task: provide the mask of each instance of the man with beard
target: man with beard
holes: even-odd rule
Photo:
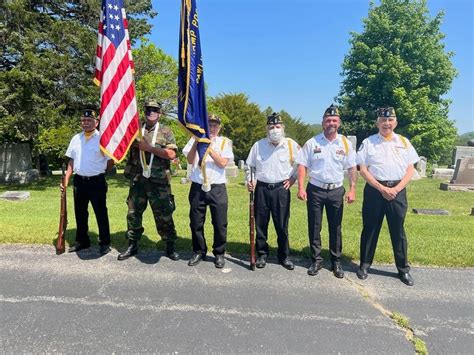
[[[323,132],[307,141],[301,150],[296,160],[298,164],[298,198],[307,202],[308,228],[309,243],[311,254],[312,262],[307,272],[310,276],[315,276],[322,267],[323,259],[321,255],[321,242],[322,214],[325,207],[329,233],[329,249],[331,256],[331,268],[336,278],[344,278],[344,273],[340,262],[342,250],[342,238],[341,225],[343,212],[345,189],[343,185],[344,169],[348,169],[350,187],[346,199],[347,203],[355,202],[355,193],[357,177],[357,172],[355,160],[356,154],[351,142],[344,136],[337,133],[341,123],[338,108],[332,105],[324,112],[322,124]],[[305,191],[304,180],[308,170],[309,181]]]
[[[265,267],[270,248],[267,243],[269,219],[271,214],[277,235],[278,253],[278,259],[281,265],[289,270],[294,270],[294,264],[289,258],[288,224],[290,213],[290,187],[295,183],[297,170],[294,166],[294,160],[300,148],[298,144],[293,140],[284,136],[284,126],[279,113],[274,113],[267,118],[267,137],[260,140],[253,145],[246,161],[249,168],[255,169],[256,182],[248,179],[247,187],[249,191],[255,191],[255,196],[256,250],[257,254],[256,267],[261,268]]]
[[[407,196],[405,187],[410,181],[414,172],[414,165],[420,158],[407,138],[393,132],[397,125],[397,120],[394,109],[390,107],[377,109],[377,121],[378,133],[366,138],[359,148],[357,155],[357,163],[360,168],[360,173],[366,181],[362,210],[363,228],[361,235],[360,254],[360,267],[357,273],[358,278],[363,280],[368,277],[367,271],[372,264],[381,227],[384,218],[386,215],[399,279],[408,286],[414,286],[414,281],[409,273],[410,269],[407,258],[407,241],[404,226],[404,221],[407,210]]]

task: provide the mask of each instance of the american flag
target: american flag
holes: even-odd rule
[[[133,77],[133,63],[123,0],[103,0],[98,32],[98,38],[95,76],[94,81],[100,88],[101,105],[100,110],[100,146],[102,151],[116,162],[123,160],[131,144],[139,132],[139,121]]]

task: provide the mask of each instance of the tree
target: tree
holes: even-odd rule
[[[0,142],[28,142],[37,152],[38,144],[37,138],[45,130],[61,128],[65,120],[76,120],[85,105],[98,105],[99,90],[92,82],[94,69],[100,1],[93,0],[73,1],[44,1],[12,0],[0,2],[0,18],[2,25],[0,29],[0,95],[2,99],[0,106]],[[149,17],[156,16],[151,7],[151,0],[133,0],[127,8],[127,14],[132,42],[150,31]]]
[[[234,154],[236,160],[245,160],[253,144],[258,140],[265,136],[266,117],[260,110],[258,105],[249,101],[248,95],[242,93],[237,93],[233,94],[221,94],[214,98],[209,98],[209,103],[222,112],[230,120],[222,126],[222,134],[230,138],[233,142]]]
[[[139,47],[133,50],[133,54],[135,65],[135,77],[137,100],[139,107],[142,108],[145,101],[149,99],[154,99],[162,103],[164,112],[172,114],[176,114],[177,98],[177,93],[178,89],[177,85],[178,65],[175,59],[165,53],[159,48],[145,38],[142,38]]]
[[[437,161],[442,153],[453,146],[456,136],[456,130],[452,121],[448,119],[449,100],[442,97],[449,91],[456,72],[450,60],[454,53],[446,52],[442,41],[444,36],[440,31],[440,26],[443,15],[442,11],[431,19],[425,0],[381,0],[380,5],[376,6],[371,2],[368,16],[364,21],[364,29],[362,33],[351,33],[351,47],[342,64],[344,78],[338,100],[342,105],[343,132],[356,134],[359,142],[374,131],[375,113],[376,108],[382,106],[394,106],[399,120],[397,131],[410,137],[419,154]]]

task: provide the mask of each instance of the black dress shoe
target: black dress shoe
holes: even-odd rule
[[[188,262],[188,266],[194,266],[198,264],[201,260],[205,260],[207,256],[200,253],[194,253],[190,260]]]
[[[399,279],[405,284],[409,286],[413,286],[414,285],[414,281],[412,277],[408,272],[406,273],[399,272],[398,275]]]
[[[288,258],[284,258],[286,259],[280,260],[280,264],[285,268],[288,270],[292,270],[294,269],[294,265],[293,262]]]
[[[79,252],[80,250],[87,249],[90,247],[90,244],[84,244],[76,243],[75,245],[71,246],[68,250],[68,252],[72,253],[73,252]]]
[[[340,262],[337,261],[332,263],[332,270],[335,277],[339,278],[343,278],[344,276],[344,272]]]
[[[101,255],[105,255],[109,253],[111,250],[110,246],[108,245],[100,245],[99,250],[99,251]]]
[[[132,256],[136,255],[138,252],[138,241],[134,240],[135,241],[129,241],[129,245],[126,251],[122,253],[119,254],[117,259],[121,261],[129,258]]]
[[[356,273],[358,278],[362,280],[368,279],[367,278],[368,276],[367,269],[363,268],[359,268],[357,272]]]
[[[264,268],[266,264],[267,259],[267,255],[264,254],[259,256],[258,257],[256,261],[256,267],[259,268]]]
[[[167,242],[166,244],[166,248],[165,252],[167,257],[174,261],[179,260],[179,255],[175,250],[175,243],[174,241],[172,242]]]
[[[314,261],[310,266],[307,271],[308,275],[313,276],[317,275],[319,270],[322,269],[322,262]]]
[[[214,263],[216,268],[223,268],[225,264],[225,260],[224,255],[220,254],[215,256],[215,260]]]

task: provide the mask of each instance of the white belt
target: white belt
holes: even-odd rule
[[[338,183],[324,183],[314,180],[310,180],[310,182],[311,184],[321,188],[323,189],[332,190],[340,187],[344,184],[342,182]]]

